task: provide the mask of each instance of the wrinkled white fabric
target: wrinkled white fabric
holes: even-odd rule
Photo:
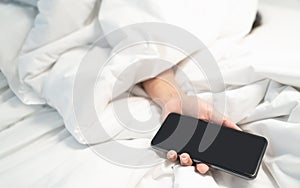
[[[39,106],[25,106],[7,89],[1,90],[1,105],[0,112],[6,115],[0,117],[1,127],[0,137],[1,141],[0,182],[1,187],[46,187],[105,187],[118,187],[122,186],[135,187],[172,187],[174,182],[179,187],[183,187],[191,182],[222,187],[299,187],[299,165],[300,154],[298,149],[299,137],[299,85],[299,55],[295,49],[299,48],[298,37],[299,29],[297,20],[300,16],[298,12],[291,9],[274,7],[270,5],[261,7],[264,17],[264,25],[245,39],[238,41],[249,30],[250,26],[238,34],[228,34],[230,30],[238,27],[229,27],[218,34],[214,32],[206,34],[210,48],[218,61],[227,88],[226,95],[227,106],[224,113],[240,124],[245,130],[266,136],[270,143],[257,179],[249,182],[218,171],[212,172],[212,177],[199,178],[192,168],[177,167],[174,171],[172,165],[165,163],[146,169],[129,169],[114,165],[100,158],[88,149],[78,144],[63,128],[62,123],[80,141],[80,135],[76,134],[76,128],[69,99],[76,69],[87,48],[81,46],[91,43],[102,31],[106,32],[128,23],[124,15],[132,13],[132,18],[144,19],[149,18],[152,22],[152,17],[137,17],[137,11],[147,7],[133,5],[125,8],[121,1],[111,1],[114,7],[107,18],[100,14],[101,27],[91,14],[94,1],[77,1],[70,13],[70,17],[62,17],[65,10],[60,7],[66,7],[75,1],[54,1],[50,2],[40,1],[39,16],[27,38],[18,60],[19,64],[20,78],[14,77],[14,82],[7,80],[15,92],[24,102],[32,104],[46,102],[58,110],[64,121],[52,109]],[[112,106],[117,100],[107,104],[109,97],[102,98],[99,105],[106,104],[105,109],[101,105],[102,117],[107,124],[106,130],[117,139],[129,139],[141,143],[140,137],[151,139],[154,132],[141,136],[124,129],[114,117]],[[202,73],[198,73],[190,62],[183,62],[178,66],[188,75],[200,97],[210,100],[209,88]],[[141,117],[147,117],[151,108],[158,108],[146,99],[144,94],[137,85],[132,91],[139,96],[126,98],[133,107],[131,112]],[[108,55],[111,49],[95,49],[96,55]],[[179,75],[175,77],[186,92],[191,92]],[[24,27],[25,33],[32,24],[32,14],[28,10],[29,18]],[[149,69],[146,76],[153,76],[166,68],[159,67],[154,71]],[[7,76],[11,75],[7,66],[0,67]],[[8,32],[10,34],[4,42],[14,38],[15,32]],[[196,36],[200,24],[191,30]],[[1,79],[0,86],[6,88],[6,82]],[[273,19],[277,16],[285,15],[284,19]],[[111,5],[107,0],[101,8]],[[102,19],[110,19],[111,26]],[[55,25],[65,23],[61,29]],[[113,70],[122,71],[116,65]],[[119,181],[112,181],[117,175]],[[51,16],[55,20],[46,20]],[[45,8],[51,4],[51,9]],[[125,11],[132,6],[131,11]],[[220,38],[215,41],[217,34]],[[115,19],[122,15],[122,19]],[[287,37],[284,33],[291,33]],[[24,20],[28,18],[25,13]],[[155,19],[162,18],[158,15]],[[12,22],[17,22],[12,17]],[[133,79],[130,83],[135,84]]]
[[[77,51],[72,49],[92,43],[97,37],[124,26],[144,22],[158,22],[171,24],[184,29],[203,40],[205,44],[213,46],[218,38],[223,38],[228,41],[239,39],[249,32],[256,13],[256,1],[249,1],[242,5],[236,1],[228,1],[225,5],[225,1],[204,1],[172,2],[172,10],[168,6],[170,2],[146,1],[142,4],[135,1],[126,2],[117,0],[101,2],[100,11],[98,15],[99,2],[95,0],[74,1],[55,1],[40,1],[38,5],[39,13],[36,18],[34,26],[27,37],[17,61],[18,65],[18,73],[11,85],[16,94],[27,104],[34,104],[47,103],[58,109],[65,121],[67,129],[81,142],[85,142],[79,134],[72,108],[72,102],[70,98],[77,68],[86,52],[84,48]],[[141,45],[130,49],[115,57],[108,68],[107,74],[103,75],[104,83],[99,90],[95,90],[100,115],[111,99],[111,87],[117,78],[111,75],[119,75],[127,67],[133,63],[150,60],[154,58],[163,59],[174,64],[178,63],[186,57],[173,49],[156,45]],[[123,88],[115,93],[122,93],[138,82],[150,78],[171,67],[158,63],[151,65],[149,61],[148,67],[142,67],[144,72],[138,77],[134,76],[138,67],[132,70],[131,79],[126,78]],[[107,49],[99,49],[97,61],[104,63],[106,57],[110,57],[119,43],[122,43],[125,38],[116,39],[106,38],[111,50]],[[137,30],[135,35],[146,40],[150,40],[156,36],[142,34]],[[90,142],[97,142],[107,139],[95,134]],[[179,12],[185,16],[178,16]],[[243,14],[239,14],[242,9]],[[194,24],[199,22],[199,26]],[[236,29],[227,29],[232,27]]]

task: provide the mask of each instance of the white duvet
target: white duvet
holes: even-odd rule
[[[18,54],[12,61],[1,61],[1,68],[14,92],[26,104],[49,104],[56,109],[63,118],[65,126],[78,142],[102,143],[103,147],[108,143],[107,138],[93,129],[89,139],[82,137],[78,128],[72,102],[74,81],[77,69],[87,50],[89,45],[102,35],[125,25],[147,21],[161,21],[183,27],[201,39],[208,46],[218,62],[226,88],[226,108],[224,113],[246,130],[267,137],[270,143],[262,167],[256,180],[247,181],[215,170],[205,177],[195,173],[193,167],[182,167],[165,162],[152,167],[138,169],[119,166],[102,159],[90,150],[78,144],[60,127],[63,122],[50,123],[56,119],[55,113],[46,107],[36,115],[41,122],[45,114],[52,120],[45,120],[50,125],[57,125],[57,128],[51,128],[54,141],[48,141],[42,146],[49,146],[48,150],[40,151],[43,156],[51,156],[52,162],[58,166],[46,165],[42,170],[39,166],[47,162],[47,157],[38,157],[39,153],[25,160],[27,153],[32,154],[40,143],[35,143],[24,151],[9,155],[14,150],[8,141],[3,143],[1,180],[0,185],[14,187],[21,186],[13,180],[20,177],[22,184],[31,187],[72,187],[76,186],[101,187],[134,187],[173,187],[201,186],[210,187],[275,187],[298,187],[300,183],[300,152],[298,148],[300,128],[300,104],[299,82],[300,68],[299,63],[300,57],[297,53],[300,44],[295,42],[300,28],[294,21],[300,18],[299,10],[287,9],[277,9],[270,5],[261,7],[264,18],[264,25],[249,36],[244,37],[249,31],[256,12],[256,3],[250,1],[243,5],[236,5],[236,1],[224,2],[211,1],[207,5],[209,12],[203,6],[200,12],[192,3],[176,3],[148,1],[143,4],[132,1],[127,4],[123,1],[114,0],[99,2],[94,0],[74,1],[47,1],[41,0],[38,4],[39,13]],[[147,147],[155,130],[146,134],[139,134],[124,128],[114,115],[113,104],[124,99],[128,104],[134,117],[142,119],[155,112],[159,118],[159,109],[149,101],[136,83],[140,81],[155,76],[172,65],[147,66],[140,76],[136,77],[136,70],[141,70],[140,64],[127,75],[124,85],[117,92],[122,93],[134,86],[132,92],[136,95],[128,98],[119,98],[112,101],[110,84],[116,83],[117,77],[107,73],[102,79],[104,83],[96,90],[98,114],[106,131],[119,142],[137,147]],[[107,70],[117,76],[138,57],[146,60],[155,57],[167,60],[175,64],[184,59],[183,55],[172,50],[149,45],[132,49],[139,54],[128,53],[117,58]],[[185,61],[178,66],[190,79],[200,97],[209,100],[210,93],[204,77],[196,71],[193,62]],[[111,51],[116,47],[116,42],[108,38],[109,48],[96,48],[92,59],[99,61],[111,55]],[[272,19],[274,10],[281,14],[288,13],[285,20]],[[183,89],[190,92],[178,73],[177,79]],[[290,21],[293,29],[282,27],[273,27]],[[25,177],[28,167],[34,175],[30,179]],[[2,131],[0,138],[8,138],[11,133]],[[180,10],[180,14],[188,16],[178,16],[178,11],[169,10],[169,4],[175,7],[171,10]],[[4,161],[11,161],[18,160],[16,167]],[[293,32],[283,38],[282,32]],[[128,156],[124,154],[125,160],[131,160]],[[82,116],[87,109],[82,108]],[[59,138],[63,138],[64,142],[58,142]],[[201,24],[206,25],[205,29],[201,28]],[[230,9],[235,6],[241,9]],[[42,134],[43,129],[36,131]],[[197,1],[202,6],[203,1]],[[98,6],[101,10],[98,16]],[[60,153],[56,159],[55,153]],[[40,173],[35,173],[35,167]],[[239,19],[232,19],[239,15]],[[272,31],[272,35],[265,34]],[[186,20],[186,17],[195,19]],[[158,155],[158,160],[163,160]],[[228,11],[232,13],[230,18]]]

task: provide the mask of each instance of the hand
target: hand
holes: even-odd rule
[[[174,73],[172,69],[169,69],[156,77],[152,79],[147,80],[143,82],[143,86],[150,98],[154,101],[161,107],[162,111],[162,116],[164,120],[167,117],[169,113],[174,112],[191,116],[200,119],[207,121],[211,121],[217,124],[223,125],[237,130],[242,130],[229,119],[225,117],[214,109],[210,104],[203,100],[197,97],[193,96],[188,96],[184,94],[176,82],[174,78]],[[180,164],[184,166],[191,166],[193,162],[188,153],[184,153],[179,156]],[[203,163],[199,163],[195,165],[197,170],[199,173],[204,174],[210,169],[207,165]],[[167,154],[167,158],[171,161],[176,161],[178,157],[177,153],[174,151],[169,151]]]
[[[169,113],[173,112],[181,114],[189,115],[202,120],[215,122],[215,123],[232,128],[232,129],[241,130],[240,128],[227,117],[223,117],[220,113],[213,109],[211,105],[205,101],[197,97],[182,95],[180,98],[176,97],[171,99],[166,103],[164,104],[163,109],[163,113],[162,115],[165,120]],[[193,162],[188,153],[184,153],[179,156],[180,164],[183,166],[192,166]],[[209,169],[208,165],[201,163],[197,163],[196,166],[197,171],[202,174],[205,174]],[[173,149],[167,153],[167,157],[169,161],[175,162],[178,158],[177,154]]]

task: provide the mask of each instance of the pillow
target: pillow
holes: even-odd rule
[[[107,33],[118,28],[135,23],[152,22],[161,22],[171,24],[183,28],[197,37],[207,46],[213,45],[216,40],[225,37],[243,37],[248,34],[254,21],[257,10],[257,0],[246,0],[242,1],[238,0],[188,0],[182,1],[166,0],[162,1],[152,0],[144,0],[141,4],[141,0],[133,0],[129,1],[119,0],[102,0],[101,7],[99,15],[100,23],[104,32]]]

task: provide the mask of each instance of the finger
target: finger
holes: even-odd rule
[[[162,117],[162,121],[165,121],[167,117],[170,113],[171,112],[165,112],[164,110]]]
[[[185,153],[181,154],[179,158],[180,158],[180,164],[183,166],[191,166],[193,163],[192,159],[190,158],[189,154]]]
[[[237,130],[241,131],[243,130],[239,127],[232,121],[228,118],[226,117],[224,117],[223,124],[224,126]]]
[[[204,174],[208,172],[209,168],[206,164],[202,163],[198,163],[197,165],[196,163],[196,168],[199,173]]]
[[[167,155],[167,159],[172,162],[175,162],[176,161],[178,156],[176,152],[177,151],[171,150],[169,151],[168,151]]]

